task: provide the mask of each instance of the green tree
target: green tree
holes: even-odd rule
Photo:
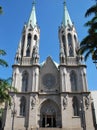
[[[16,91],[16,90],[13,86],[12,88],[11,82],[11,78],[6,79],[8,80],[0,79],[0,102],[1,104],[6,102],[10,103],[8,104],[11,105],[11,98],[9,94],[10,91]]]
[[[85,54],[85,59],[86,61],[90,54],[91,56],[92,54],[92,59],[93,61],[97,60],[97,3],[95,4],[86,11],[85,16],[86,17],[88,17],[92,15],[94,16],[89,21],[85,23],[85,26],[88,27],[88,35],[81,41],[80,46],[79,53],[81,54]]]
[[[0,120],[2,123],[2,118],[5,106],[6,102],[10,107],[11,105],[11,97],[9,93],[12,91],[14,91],[15,93],[16,89],[15,88],[11,86],[11,78],[10,78],[6,80],[2,79],[0,79]]]
[[[4,60],[0,58],[0,65],[3,66],[8,67],[8,63]],[[0,49],[0,57],[3,56],[7,55],[6,54],[6,52],[5,51]]]
[[[3,11],[1,5],[0,8],[0,13],[1,15]]]

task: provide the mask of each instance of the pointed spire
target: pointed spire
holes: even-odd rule
[[[36,16],[35,3],[36,3],[35,0],[33,0],[33,5],[30,17],[28,23],[28,25],[32,25],[32,27],[36,26],[37,24]]]
[[[64,26],[68,26],[68,25],[72,26],[73,25],[69,14],[68,10],[66,6],[66,0],[64,0],[64,6],[63,19],[62,23]]]

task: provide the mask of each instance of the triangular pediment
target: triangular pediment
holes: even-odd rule
[[[50,91],[48,92],[54,92],[59,91],[59,75],[58,64],[52,60],[53,59],[49,56],[50,57],[47,57],[46,61],[42,63],[40,70],[40,92],[42,90],[46,92]]]
[[[46,68],[44,67],[49,68],[47,67],[52,68],[53,68],[57,70],[58,72],[58,63],[55,62],[55,60],[54,62],[50,56],[48,57],[47,57],[46,61],[44,61],[41,65],[41,69]]]

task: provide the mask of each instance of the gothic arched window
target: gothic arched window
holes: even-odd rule
[[[74,36],[75,46],[77,43],[77,39],[75,35]]]
[[[65,37],[66,36],[62,35],[62,41],[65,45]]]
[[[70,74],[71,87],[71,90],[74,91],[72,92],[77,91],[77,77],[75,71],[72,70]]]
[[[29,32],[27,39],[27,45],[26,56],[29,57],[30,56],[30,52],[31,42],[32,37],[30,33]]]
[[[75,116],[79,116],[79,105],[78,100],[76,96],[74,96],[73,99],[73,115]]]
[[[65,55],[66,53],[66,48],[65,37],[66,36],[62,35],[62,39],[64,50]]]
[[[30,51],[29,46],[26,51],[26,56],[29,57],[30,55]]]
[[[37,41],[37,35],[34,35],[34,40]]]
[[[25,39],[25,35],[23,35],[22,40],[22,44],[21,55],[23,56],[24,47]]]
[[[72,41],[72,37],[70,33],[68,35],[68,42],[69,52],[69,56],[72,57],[73,55],[73,50]]]
[[[28,35],[27,44],[27,48],[29,46],[30,49],[31,41],[31,37],[32,39],[30,32]]]
[[[79,46],[76,35],[74,35],[75,48],[76,54],[78,54]]]
[[[28,87],[28,74],[25,70],[25,72],[23,72],[22,77],[22,92],[26,92]]]
[[[23,97],[21,97],[20,102],[20,116],[25,116],[26,112],[26,99],[23,95]]]

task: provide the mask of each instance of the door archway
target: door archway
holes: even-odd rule
[[[60,127],[61,125],[61,116],[59,108],[57,104],[51,100],[47,100],[41,105],[40,114],[40,127]]]

